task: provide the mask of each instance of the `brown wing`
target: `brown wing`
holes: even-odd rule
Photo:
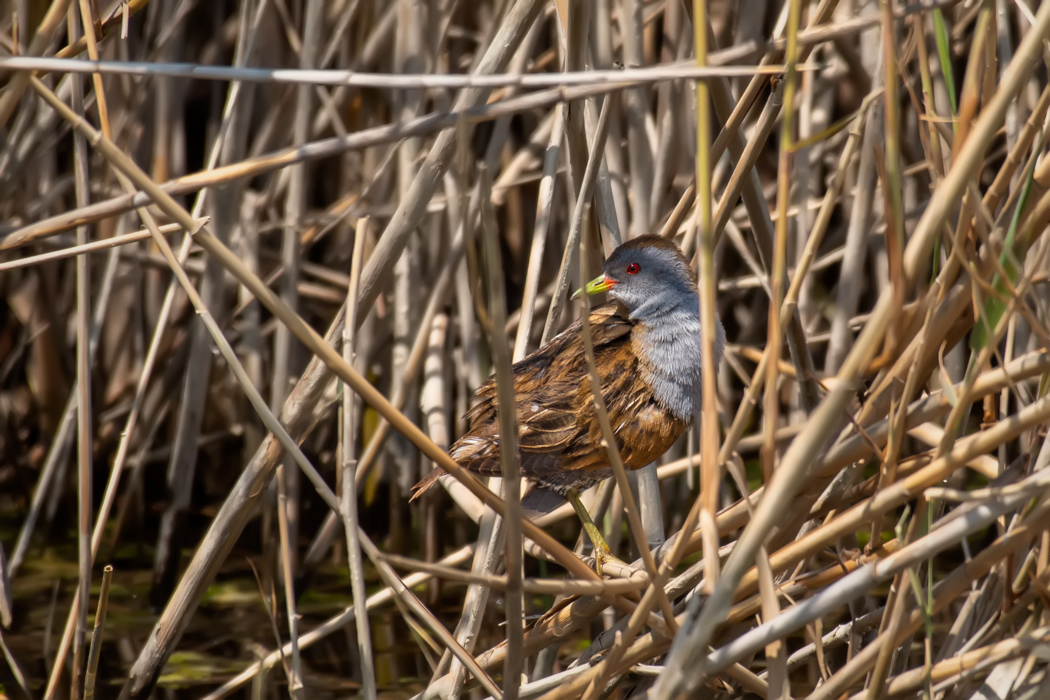
[[[543,348],[513,366],[522,475],[538,477],[561,471],[607,468],[608,459],[593,403],[580,324],[576,323]],[[633,326],[616,303],[593,309],[590,319],[596,359],[607,409],[626,467],[639,468],[659,457],[685,429],[685,423],[672,418],[656,404],[651,391],[641,379],[637,360],[631,351],[630,334]],[[470,429],[450,450],[450,455],[471,472],[492,476],[501,474],[495,381],[491,379],[476,392],[480,400],[467,415]]]

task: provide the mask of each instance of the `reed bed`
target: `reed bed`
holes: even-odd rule
[[[0,561],[0,682],[6,697],[581,698],[1050,698],[1050,273],[1048,140],[1050,4],[1018,0],[631,0],[587,2],[524,0],[299,0],[12,2],[0,14]],[[705,382],[704,414],[661,461],[584,495],[621,565],[598,575],[569,505],[536,519],[523,518],[517,488],[474,480],[446,456],[475,390],[492,372],[505,387],[510,367],[582,314],[570,294],[619,242],[652,231],[675,239],[695,263],[703,314],[719,313],[730,341],[715,382]],[[409,487],[437,464],[450,473],[432,493],[409,505]]]

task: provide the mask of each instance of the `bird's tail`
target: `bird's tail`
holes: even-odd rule
[[[446,473],[442,468],[436,467],[426,476],[415,485],[412,489],[412,495],[410,498],[410,502],[415,500],[428,490],[435,484],[439,477]]]

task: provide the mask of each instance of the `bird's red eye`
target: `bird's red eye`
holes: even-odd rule
[[[628,274],[633,275],[638,273],[640,268],[638,264],[632,262],[627,266],[626,271]]]

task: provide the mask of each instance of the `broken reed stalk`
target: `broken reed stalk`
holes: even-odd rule
[[[103,568],[103,574],[100,589],[94,624],[90,642],[86,665],[83,695],[84,700],[93,700],[99,660],[102,647],[102,639],[108,608],[110,588],[114,569],[110,564]]]

